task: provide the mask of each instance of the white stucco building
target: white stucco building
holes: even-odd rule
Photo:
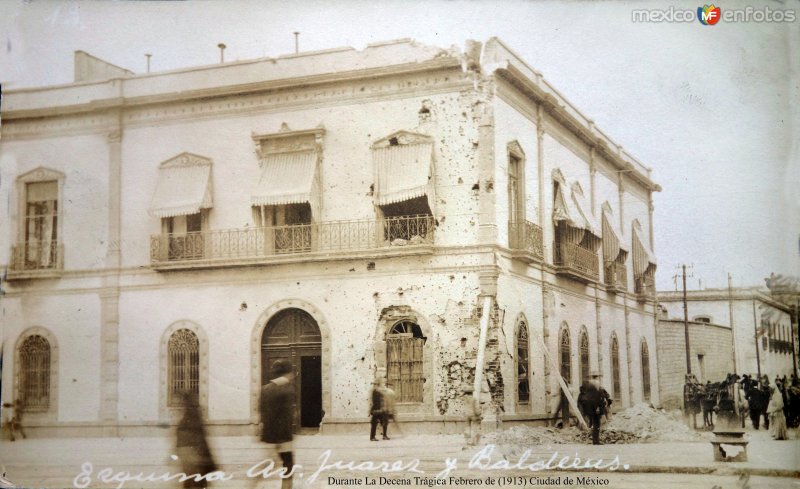
[[[471,411],[482,299],[492,298],[485,352],[482,414],[509,422],[542,421],[550,416],[558,389],[557,369],[574,385],[595,368],[620,405],[658,400],[655,330],[652,192],[659,190],[648,169],[610,139],[502,42],[493,38],[484,43],[468,42],[464,51],[423,46],[407,40],[373,44],[361,51],[348,48],[137,75],[76,52],[76,83],[4,92],[0,148],[0,201],[5,204],[0,259],[8,271],[3,286],[3,402],[22,401],[29,432],[35,436],[146,433],[174,417],[182,389],[196,392],[214,433],[245,433],[255,428],[258,390],[275,358],[290,358],[299,373],[297,426],[331,432],[364,428],[372,380],[385,373],[398,391],[400,416],[411,427],[442,431],[460,429]]]

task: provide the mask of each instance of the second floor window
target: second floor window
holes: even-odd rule
[[[58,215],[59,211],[58,192],[58,181],[53,181],[28,183],[25,187],[26,198],[25,213],[24,244],[24,257],[26,268],[47,268],[55,266],[58,237]]]
[[[372,146],[372,157],[375,175],[374,190],[374,200],[378,213],[379,228],[377,238],[387,245],[394,246],[398,245],[432,243],[435,223],[433,217],[435,197],[433,154],[433,139],[427,135],[405,131],[399,131],[375,142]]]

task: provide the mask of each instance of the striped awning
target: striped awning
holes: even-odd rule
[[[612,262],[617,260],[621,251],[626,253],[629,249],[625,241],[622,233],[618,225],[618,221],[608,203],[604,203],[602,207],[602,231],[604,259],[607,262]]]
[[[263,206],[307,203],[311,204],[312,212],[316,213],[319,196],[319,182],[317,172],[318,153],[314,151],[300,151],[283,153],[267,154],[262,159],[262,169],[259,181],[251,196],[251,206]]]
[[[638,220],[634,220],[632,225],[633,245],[633,260],[634,274],[639,277],[652,269],[651,273],[655,271],[656,263],[656,258],[654,254],[644,238],[641,225]]]
[[[590,206],[585,197],[582,188],[578,182],[573,182],[571,189],[571,195],[576,208],[581,218],[582,225],[580,227],[585,230],[598,237],[601,236],[600,231]]]
[[[202,209],[212,208],[212,190],[211,173],[212,163],[210,159],[188,153],[184,153],[160,164],[158,180],[149,209],[149,214],[154,217],[164,218],[198,213]]]
[[[431,205],[433,201],[433,141],[408,144],[391,145],[382,147],[373,147],[372,154],[375,176],[374,202],[378,205],[385,205],[425,196]]]

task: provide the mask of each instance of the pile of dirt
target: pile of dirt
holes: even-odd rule
[[[612,415],[611,420],[602,426],[600,432],[600,441],[604,444],[659,442],[686,442],[703,441],[707,436],[690,428],[680,419],[661,410],[657,410],[647,404],[640,404]],[[535,445],[582,444],[591,443],[591,432],[572,427],[562,429],[546,427],[515,426],[505,430],[487,434],[482,438],[481,443],[509,447],[523,447]]]

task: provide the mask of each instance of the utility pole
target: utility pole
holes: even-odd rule
[[[685,350],[687,374],[691,374],[691,364],[690,343],[688,319],[687,290],[686,290],[687,266],[684,264],[680,266],[681,272],[683,291],[684,326],[685,346]],[[677,273],[673,278],[678,278]],[[689,275],[691,278],[693,275]]]

